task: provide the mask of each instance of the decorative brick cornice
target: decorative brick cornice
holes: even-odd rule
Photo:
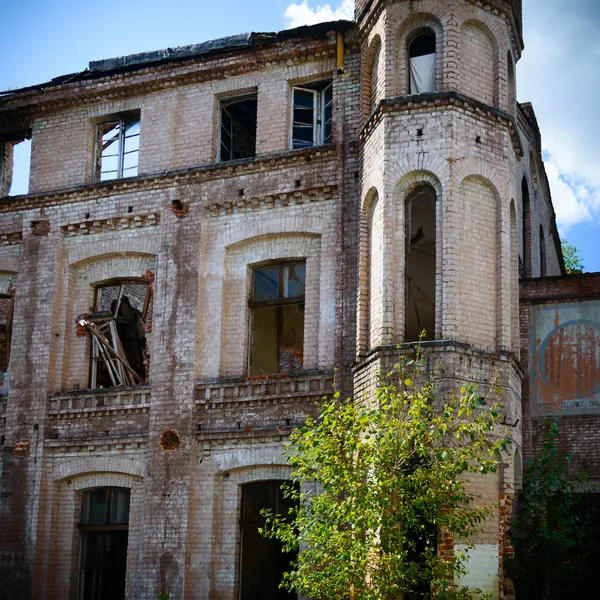
[[[15,232],[5,233],[0,234],[0,246],[5,246],[10,245],[21,244],[23,236],[22,231]]]
[[[206,208],[207,213],[211,216],[216,217],[238,213],[253,212],[265,209],[277,208],[309,203],[331,199],[338,188],[334,185],[300,190],[296,190],[263,196],[244,198],[210,204]]]
[[[437,110],[446,108],[462,110],[469,113],[477,118],[487,120],[490,124],[503,126],[508,129],[517,159],[523,158],[523,148],[517,130],[515,119],[502,110],[491,107],[474,99],[454,91],[444,91],[382,99],[377,107],[372,113],[360,132],[360,137],[362,144],[367,140],[385,115],[398,113],[402,114]]]
[[[44,447],[54,452],[65,453],[78,453],[97,452],[101,451],[108,452],[116,452],[120,454],[124,451],[131,450],[145,449],[148,436],[147,434],[135,434],[110,437],[90,437],[74,439],[46,439],[44,442]]]
[[[163,172],[119,180],[89,184],[59,190],[0,199],[0,213],[10,212],[55,206],[67,203],[83,202],[125,194],[158,190],[180,185],[191,185],[214,180],[220,180],[263,172],[333,160],[336,154],[335,148],[332,144],[301,150],[295,150],[223,163],[211,164],[190,168]]]
[[[61,232],[68,237],[95,234],[148,227],[154,227],[159,225],[160,217],[160,213],[148,213],[150,214],[131,215],[115,218],[100,219],[65,225],[60,227]]]
[[[150,64],[144,68],[118,69],[114,72],[108,71],[100,77],[84,79],[74,75],[75,81],[62,83],[58,85],[38,86],[0,99],[0,111],[14,111],[14,116],[34,118],[44,113],[82,105],[88,105],[159,92],[169,89],[223,79],[283,66],[295,65],[335,58],[336,54],[335,38],[324,40],[314,40],[293,44],[282,42],[276,47],[233,49],[223,56],[195,57],[178,63]]]

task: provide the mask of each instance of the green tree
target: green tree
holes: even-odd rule
[[[508,439],[499,433],[500,406],[488,403],[494,392],[482,399],[473,385],[463,387],[458,394],[450,392],[444,401],[438,400],[436,379],[424,377],[423,362],[418,360],[401,362],[379,382],[375,402],[368,403],[359,398],[342,399],[338,393],[322,402],[317,420],[308,418],[305,426],[292,433],[286,455],[293,469],[292,480],[301,485],[285,487],[285,493],[298,502],[287,516],[269,515],[263,534],[281,540],[285,551],[301,550],[290,572],[284,575],[283,586],[318,600],[378,600],[432,598],[443,600],[474,598],[479,592],[454,585],[455,575],[463,574],[467,555],[445,551],[442,542],[451,533],[463,543],[474,538],[492,509],[484,505],[468,488],[468,474],[486,474],[496,470],[499,452],[507,447]]]
[[[567,274],[580,274],[584,271],[584,266],[578,250],[575,246],[569,243],[566,239],[562,239],[561,244],[565,267]]]
[[[592,512],[583,513],[580,494],[575,493],[575,483],[582,480],[581,476],[575,482],[568,478],[568,465],[570,457],[558,451],[559,432],[557,419],[548,419],[544,424],[541,449],[537,455],[527,463],[523,478],[523,488],[518,497],[517,508],[511,527],[510,534],[515,552],[514,559],[508,562],[508,572],[514,581],[518,598],[537,600],[583,598],[592,596],[578,592],[578,585],[583,584],[584,574],[588,568],[597,533]]]

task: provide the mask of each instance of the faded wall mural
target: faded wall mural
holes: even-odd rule
[[[543,416],[551,414],[600,414],[600,301],[583,302],[537,306],[531,308],[530,363],[530,403],[532,416]]]

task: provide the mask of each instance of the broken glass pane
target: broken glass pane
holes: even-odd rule
[[[284,287],[283,294],[283,298],[290,298],[304,296],[305,290],[305,263],[294,263],[284,266],[284,272],[283,283]]]

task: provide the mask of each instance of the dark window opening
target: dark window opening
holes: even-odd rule
[[[530,238],[530,202],[529,189],[525,176],[522,180],[522,239],[522,255],[521,253],[524,277],[528,276],[531,270],[530,264],[529,251],[528,247]]]
[[[410,94],[416,94],[434,92],[436,88],[436,38],[434,32],[424,32],[415,36],[409,44],[408,51],[409,56],[410,78]]]
[[[140,127],[139,113],[97,125],[95,159],[95,170],[94,177],[96,181],[102,181],[137,176],[138,172]]]
[[[13,297],[9,294],[2,294],[0,297],[0,395],[7,393],[5,386],[5,377],[9,367],[11,343],[14,302]]]
[[[256,153],[257,113],[257,94],[244,96],[220,101],[220,107],[221,111],[219,161],[221,162],[254,157]]]
[[[426,332],[424,340],[435,340],[435,305],[436,283],[436,198],[435,191],[429,185],[423,185],[414,190],[408,197],[407,201],[406,288],[406,322],[405,341],[417,341],[422,331]]]
[[[127,282],[96,287],[94,313],[78,317],[79,325],[85,327],[91,335],[92,343],[91,388],[108,388],[134,385],[147,382],[149,372],[149,355],[146,337],[151,328],[153,305],[153,287],[144,282]]]
[[[305,262],[289,262],[258,268],[253,271],[253,285],[250,305],[252,316],[251,342],[249,376],[260,376],[281,373],[294,373],[302,370],[303,364],[304,328]]]
[[[539,232],[540,259],[540,276],[544,278],[547,274],[546,244],[544,231],[542,225],[540,225]]]
[[[321,144],[327,144],[332,142],[332,130],[333,86],[332,81],[325,81],[292,88],[292,105],[293,109],[292,122],[292,149],[308,147]]]
[[[240,600],[284,600],[296,598],[297,594],[279,588],[284,573],[290,569],[290,562],[296,558],[296,552],[284,553],[280,542],[263,537],[257,530],[266,524],[260,510],[269,509],[274,513],[285,517],[296,504],[289,498],[285,498],[281,489],[282,481],[275,480],[248,484],[242,487],[242,502],[240,524],[240,539],[241,543],[240,562]]]
[[[85,492],[82,497],[80,525],[79,600],[122,600],[125,596],[126,567],[130,496],[130,490],[123,488],[101,488]]]

